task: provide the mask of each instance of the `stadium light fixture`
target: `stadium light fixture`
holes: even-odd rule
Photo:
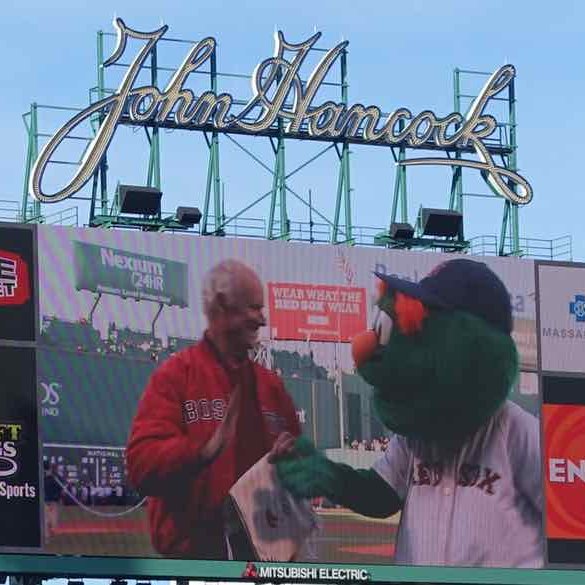
[[[176,213],[177,221],[181,224],[187,227],[191,227],[200,223],[202,216],[201,211],[196,207],[177,207]]]
[[[413,226],[408,223],[403,223],[393,222],[390,227],[390,237],[394,239],[409,239],[413,238],[415,230]]]
[[[118,190],[118,200],[121,213],[145,215],[159,215],[161,211],[161,204],[162,192],[156,188],[130,185],[119,185]]]
[[[456,236],[461,232],[463,217],[461,213],[454,210],[421,208],[419,219],[423,236],[452,237]]]

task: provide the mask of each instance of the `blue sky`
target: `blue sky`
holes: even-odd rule
[[[578,2],[479,2],[414,0],[403,3],[301,2],[292,4],[262,2],[168,2],[161,4],[126,1],[36,3],[25,10],[14,0],[3,0],[4,27],[0,45],[4,57],[0,75],[0,102],[5,146],[0,162],[3,180],[0,199],[21,200],[25,152],[25,132],[21,116],[33,103],[84,107],[88,102],[88,88],[96,85],[96,31],[113,32],[112,19],[115,14],[136,30],[153,30],[163,22],[171,27],[166,36],[194,40],[210,35],[218,39],[219,70],[251,74],[255,65],[272,54],[274,28],[282,29],[289,41],[300,42],[317,30],[324,34],[318,45],[329,49],[342,39],[350,40],[348,70],[350,103],[378,104],[385,112],[404,106],[416,113],[428,108],[443,116],[453,110],[452,72],[455,67],[491,71],[508,62],[517,67],[518,164],[534,188],[534,201],[521,210],[521,236],[547,239],[572,234],[575,260],[585,258],[585,245],[581,240],[581,146],[578,139],[585,128],[585,118],[581,113],[584,78],[581,68],[584,6]],[[388,226],[395,171],[390,151],[381,147],[355,146],[351,153],[353,225],[384,228]],[[207,163],[205,142],[199,133],[176,132],[162,135],[162,171],[163,209],[173,211],[177,205],[203,205]],[[236,213],[271,187],[271,177],[225,138],[220,144],[220,162],[228,216]],[[143,183],[146,175],[146,142],[143,134],[124,127],[118,131],[110,151],[110,195],[116,183]],[[305,198],[311,188],[315,207],[329,217],[333,215],[337,181],[336,156],[329,152],[321,161],[302,170],[288,185]],[[418,206],[445,207],[449,198],[450,170],[419,168],[408,169],[409,221],[414,223]],[[501,200],[465,199],[466,236],[499,234],[502,212]],[[318,151],[321,146],[291,141],[287,143],[287,169],[291,169]],[[40,111],[40,130],[53,133],[68,117]],[[269,145],[265,139],[253,138],[240,141],[271,165]],[[291,220],[308,221],[308,209],[289,195],[289,213]],[[160,59],[166,67],[178,66],[188,48],[171,49]],[[475,171],[464,171],[464,190],[486,192]],[[267,218],[268,199],[246,213],[246,217]],[[248,82],[227,88],[243,100],[251,96]],[[88,220],[86,205],[80,202],[80,224]],[[107,72],[106,80],[115,85],[117,71]],[[468,86],[477,92],[479,77]],[[58,206],[45,206],[46,215],[56,210]]]

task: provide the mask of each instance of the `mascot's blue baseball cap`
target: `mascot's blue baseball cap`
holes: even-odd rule
[[[503,282],[485,263],[462,258],[447,261],[439,265],[424,278],[417,283],[401,279],[397,277],[375,272],[376,276],[386,283],[390,291],[398,291],[417,299],[430,308],[464,311],[481,318],[506,334],[511,334],[513,323],[510,296]]]

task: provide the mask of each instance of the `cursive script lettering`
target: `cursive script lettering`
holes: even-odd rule
[[[348,42],[344,41],[325,53],[304,84],[299,73],[309,53],[322,34],[318,33],[298,44],[287,42],[281,32],[276,33],[274,55],[258,64],[251,78],[252,98],[237,112],[232,111],[235,100],[231,94],[203,91],[199,96],[185,86],[190,75],[209,61],[216,49],[216,41],[209,36],[195,44],[163,90],[153,86],[134,87],[137,77],[147,57],[167,30],[166,26],[151,32],[141,32],[128,28],[121,19],[116,19],[117,44],[112,55],[103,65],[107,67],[117,63],[125,52],[128,39],[142,40],[144,44],[131,62],[117,90],[111,95],[89,106],[63,125],[42,149],[31,173],[29,191],[37,199],[46,203],[64,200],[79,191],[96,171],[112,140],[119,124],[163,125],[174,128],[199,129],[267,135],[278,129],[287,137],[310,137],[323,140],[341,141],[350,140],[360,143],[446,151],[463,150],[476,153],[477,159],[428,157],[399,160],[399,165],[440,165],[478,169],[494,193],[518,204],[526,204],[532,199],[532,188],[526,179],[514,171],[496,164],[493,153],[484,141],[494,133],[498,123],[494,117],[485,113],[488,102],[510,84],[516,74],[513,65],[505,65],[492,74],[464,117],[456,112],[441,118],[428,109],[416,115],[406,108],[399,108],[385,116],[378,106],[329,101],[315,104],[315,99],[331,68],[347,48]],[[77,126],[99,112],[104,117],[98,131],[90,143],[74,176],[65,186],[52,193],[43,191],[42,180],[47,165],[61,143]],[[285,51],[293,56],[285,59]]]

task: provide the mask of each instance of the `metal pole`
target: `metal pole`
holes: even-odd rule
[[[500,241],[498,253],[499,256],[505,256],[506,254],[505,250],[506,246],[506,234],[509,216],[510,206],[510,201],[505,199],[504,205],[504,209],[501,229],[500,236]]]
[[[312,419],[313,425],[313,432],[314,442],[318,449],[320,446],[318,442],[318,435],[317,418],[316,397],[315,380],[311,380],[311,403],[313,414]]]
[[[344,157],[345,177],[344,187],[345,209],[346,243],[353,244],[351,209],[351,198],[350,175],[350,155],[349,144],[345,143],[343,153]]]
[[[225,221],[226,217],[225,212],[225,185],[222,181],[221,186],[222,186],[221,207],[221,214],[220,212],[221,220],[221,224],[222,226]]]
[[[148,186],[153,186],[160,190],[161,186],[160,159],[160,139],[158,126],[154,125],[152,132],[152,138],[150,142],[150,160],[149,167]],[[157,84],[157,48],[155,44],[152,49],[151,54],[151,85],[156,88]]]
[[[340,226],[339,222],[342,203],[344,205],[345,235],[344,241],[348,242],[352,241],[351,199],[350,167],[349,160],[350,151],[348,143],[344,141],[340,158],[339,176],[338,183],[337,196],[331,241],[333,243],[337,243]],[[348,91],[349,85],[347,81],[347,50],[343,49],[340,58],[341,82],[341,103],[347,105],[348,101]]]
[[[33,165],[36,160],[38,156],[38,108],[36,103],[34,103],[32,109],[31,121],[32,135],[32,157]],[[40,201],[34,199],[33,204],[33,218],[35,222],[41,222],[41,206]]]
[[[222,224],[221,182],[219,168],[219,137],[217,132],[212,132],[211,149],[213,154],[212,161],[214,204],[216,235],[223,235],[222,230],[217,230],[217,226],[223,225]],[[217,94],[218,85],[217,68],[217,57],[216,48],[213,49],[210,60],[211,82],[211,89],[214,94]]]
[[[103,31],[98,31],[97,42],[97,54],[98,100],[105,98],[105,83],[104,60],[104,35]],[[107,153],[104,154],[97,170],[100,176],[100,195],[101,215],[108,215],[107,177]],[[100,112],[98,116],[98,128],[103,123],[104,117],[104,113]],[[92,209],[95,211],[95,204]],[[90,217],[90,223],[93,218]],[[92,211],[90,207],[90,215]],[[94,127],[94,132],[96,131]]]
[[[339,429],[340,435],[340,448],[344,448],[345,432],[344,414],[343,391],[343,383],[342,372],[340,366],[339,354],[338,350],[339,344],[339,340],[335,346],[335,372],[337,392],[338,402]]]
[[[28,125],[26,121],[27,113],[23,117],[28,136],[27,143],[27,149],[25,173],[23,190],[21,216],[21,220],[24,224],[31,218],[36,216],[34,209],[34,204],[29,215],[29,203],[30,197],[28,189],[32,167],[38,155],[37,117],[37,103],[32,103],[28,117],[30,118]]]
[[[202,218],[201,227],[201,231],[202,235],[208,235],[208,223],[212,181],[213,177],[213,170],[215,167],[213,161],[213,156],[214,156],[211,142],[207,141],[208,143],[209,154],[206,187]],[[214,230],[218,229],[218,224],[215,222]]]
[[[309,227],[310,243],[314,243],[313,232],[313,228],[312,207],[312,191],[313,190],[309,189]]]
[[[151,325],[151,333],[153,341],[155,339],[156,323],[158,319],[161,314],[164,307],[164,303],[160,302],[159,305],[158,309],[155,315]]]
[[[408,222],[407,190],[406,175],[406,167],[402,165],[399,167],[400,185],[401,216],[401,222]],[[399,151],[399,160],[401,161],[406,158],[406,149],[403,145]],[[405,122],[402,118],[399,121],[399,131],[401,132],[404,130]]]
[[[88,317],[88,322],[93,325],[93,318],[98,305],[102,297],[102,293],[98,293],[98,294],[90,310]]]
[[[279,189],[280,163],[280,144],[281,138],[279,135],[275,155],[275,159],[273,177],[271,193],[271,197],[267,230],[267,239],[273,239],[274,235],[274,222],[276,210],[277,193]],[[279,119],[279,130],[281,123]]]
[[[105,90],[104,69],[103,65],[104,61],[104,56],[103,31],[98,31],[97,36],[97,56],[98,68],[97,72],[98,80],[98,100],[104,99],[105,95]]]
[[[338,236],[339,230],[339,220],[341,208],[342,196],[343,191],[344,187],[345,177],[343,159],[343,155],[339,155],[340,162],[338,178],[337,194],[336,205],[334,215],[333,226],[331,238],[331,243],[336,244]]]
[[[280,223],[280,237],[289,240],[290,238],[290,227],[288,219],[287,208],[286,180],[285,159],[285,141],[283,137],[279,142],[280,143],[280,147],[279,151],[281,160],[279,170],[280,174],[279,181],[279,201]]]
[[[394,190],[392,202],[392,208],[391,212],[390,225],[396,222],[400,190],[400,167],[396,165],[396,172],[394,182]]]
[[[458,166],[453,169],[453,173],[449,205],[449,209],[457,211],[462,214],[463,212],[463,195],[462,168]],[[454,111],[461,113],[461,88],[460,71],[457,67],[454,71]],[[458,241],[464,241],[464,228],[462,222],[458,235]],[[458,149],[455,154],[455,159],[461,159],[461,153]],[[461,124],[456,124],[455,131],[459,130]]]
[[[512,171],[517,171],[517,149],[516,126],[516,111],[515,82],[513,78],[508,86],[510,137],[510,144],[512,151],[509,157],[509,165]],[[517,204],[512,204],[511,209],[511,225],[512,253],[517,256],[521,255],[520,245],[519,208]]]

